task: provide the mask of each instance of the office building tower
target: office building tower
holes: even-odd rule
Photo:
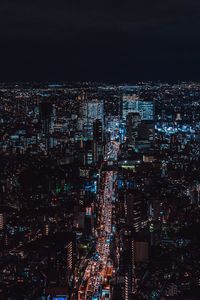
[[[93,122],[96,120],[100,120],[102,124],[102,127],[104,127],[104,104],[103,100],[99,100],[95,99],[96,100],[90,100],[86,102],[83,102],[81,106],[81,110],[80,112],[82,117],[81,117],[83,121],[83,132],[84,138],[85,140],[94,138],[93,137]]]
[[[155,122],[150,120],[146,121],[142,121],[139,125],[138,130],[138,136],[140,140],[147,140],[151,143],[155,142],[154,141],[155,135]]]
[[[103,135],[102,122],[99,120],[95,120],[93,124],[93,158],[94,162],[100,161],[98,160],[103,157]]]
[[[154,101],[152,100],[138,100],[138,112],[140,113],[142,121],[143,120],[154,120],[155,116],[153,115],[155,114]]]
[[[140,191],[132,190],[127,190],[127,191],[124,195],[125,214],[126,218],[127,225],[131,227],[135,232],[139,232],[143,226],[147,218],[146,214],[145,205],[142,193],[138,192]]]
[[[50,135],[49,137],[50,129],[51,120],[52,110],[52,104],[48,102],[41,102],[39,105],[40,118],[42,126],[42,131],[44,135],[46,140],[45,142],[46,150],[48,150],[50,145]]]
[[[103,141],[103,132],[102,123],[101,121],[97,119],[97,121],[96,119],[93,123],[93,140],[98,143],[102,143]]]
[[[139,125],[141,122],[141,117],[139,113],[128,113],[126,121],[126,131],[127,139],[130,145],[135,145],[135,142],[138,137],[138,129]]]
[[[126,121],[127,115],[130,113],[136,112],[140,113],[141,117],[141,120],[154,120],[155,109],[154,108],[154,101],[150,99],[141,99],[135,94],[131,95],[124,95],[122,99],[122,117],[123,121]]]
[[[125,122],[126,121],[127,115],[130,113],[134,112],[138,112],[138,99],[139,99],[137,95],[136,94],[133,94],[129,95],[124,95],[122,99],[122,118]]]
[[[124,299],[131,300],[133,296],[137,290],[137,277],[135,271],[137,264],[142,263],[147,261],[149,256],[148,253],[148,242],[138,237],[131,229],[125,228],[121,233],[121,248],[120,253],[119,266],[117,276],[117,287],[120,288],[121,296],[120,294],[120,299]]]
[[[42,125],[43,133],[46,135],[50,134],[49,133],[50,124],[52,112],[52,104],[48,102],[42,102],[39,104],[40,120],[42,121]]]
[[[88,100],[87,102],[83,102],[82,106],[81,107],[81,111],[82,117],[87,119],[88,123],[94,122],[94,120],[101,120],[103,124],[104,116],[104,104],[103,100],[99,100],[95,99],[96,100]]]

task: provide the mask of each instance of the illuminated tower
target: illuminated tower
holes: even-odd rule
[[[126,121],[126,132],[128,141],[131,145],[135,145],[135,141],[138,136],[138,127],[141,122],[141,117],[139,113],[128,113]]]
[[[130,113],[134,112],[138,112],[138,99],[139,99],[137,95],[135,94],[131,94],[133,95],[124,95],[122,99],[122,118],[125,122],[126,121],[127,115]]]
[[[130,113],[136,113],[136,112],[140,113],[141,119],[142,120],[154,120],[155,116],[155,107],[154,100],[150,99],[140,99],[136,94],[133,94],[129,95],[124,95],[122,99],[122,117],[123,121],[126,121],[127,115]]]
[[[140,113],[142,121],[143,120],[154,120],[155,116],[155,108],[154,101],[150,99],[148,100],[144,99],[146,100],[139,99],[141,100],[138,100],[138,104],[137,108],[139,113]]]
[[[93,126],[93,158],[94,162],[100,161],[99,160],[99,158],[103,156],[103,133],[102,122],[98,119],[94,121]]]
[[[42,125],[42,130],[46,140],[46,147],[48,151],[49,145],[49,134],[50,126],[52,111],[52,104],[48,102],[42,102],[39,104],[40,118]]]
[[[92,139],[93,135],[93,125],[94,121],[98,120],[101,121],[102,125],[103,128],[104,126],[104,102],[103,100],[99,100],[95,99],[93,100],[89,100],[85,102],[82,103],[80,114],[83,121],[84,126],[83,124],[84,138],[87,139]]]
[[[42,102],[39,104],[40,118],[42,122],[42,129],[44,134],[47,135],[49,134],[50,123],[52,111],[52,104],[48,102]]]

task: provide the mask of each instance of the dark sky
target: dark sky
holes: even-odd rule
[[[0,57],[1,61],[0,68],[0,81],[31,80],[55,81],[64,80],[92,80],[115,81],[159,80],[200,80],[200,0],[124,0],[120,1],[104,0],[0,0]]]

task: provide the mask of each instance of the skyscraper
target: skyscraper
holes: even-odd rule
[[[52,111],[52,104],[48,102],[41,102],[39,105],[40,118],[42,122],[42,126],[43,132],[44,134],[48,134],[49,133],[49,129],[51,117]]]
[[[129,189],[124,195],[125,205],[125,211],[126,221],[127,225],[135,231],[135,232],[139,232],[147,218],[146,213],[145,204],[143,196],[143,194],[137,190],[133,190]]]
[[[52,104],[48,102],[41,102],[39,105],[40,121],[41,119],[42,126],[42,130],[46,140],[46,148],[48,151],[49,147],[49,136],[50,126],[52,111]]]
[[[142,121],[143,120],[154,120],[154,101],[149,99],[150,100],[138,100],[138,112],[140,113]]]
[[[103,133],[102,122],[98,119],[94,121],[93,124],[93,140],[98,143],[102,143],[103,141]]]
[[[102,122],[98,119],[94,121],[93,126],[93,158],[94,162],[96,162],[100,159],[99,158],[103,156],[103,135]]]
[[[83,124],[84,138],[87,139],[92,139],[93,133],[93,122],[96,120],[100,120],[102,124],[103,128],[104,126],[104,104],[103,100],[99,100],[95,99],[96,100],[91,100],[84,102],[83,103],[81,107],[81,114],[83,122],[84,126]]]
[[[88,123],[93,123],[94,120],[101,120],[103,124],[104,114],[104,104],[103,100],[99,100],[95,99],[94,100],[90,100],[83,103],[82,108],[82,114],[83,118],[86,118]]]
[[[136,112],[140,113],[142,121],[143,120],[154,120],[154,101],[150,99],[141,99],[135,94],[131,94],[133,95],[124,95],[122,99],[122,118],[125,122],[126,121],[127,115],[130,113]]]
[[[136,138],[138,137],[138,127],[141,122],[141,116],[140,114],[136,112],[137,113],[132,112],[134,113],[128,113],[126,120],[126,133],[129,144],[134,145],[135,145]]]
[[[155,122],[151,120],[145,120],[147,121],[142,121],[139,125],[138,131],[138,135],[140,140],[146,140],[150,142],[152,144],[154,142],[155,134]]]
[[[134,234],[132,230],[126,229],[121,231],[121,236],[120,238],[122,246],[120,251],[119,268],[117,278],[117,286],[120,287],[120,297],[118,298],[115,295],[114,299],[122,299],[130,300],[134,299],[133,296],[137,290],[137,276],[135,270],[138,263],[144,262],[148,260],[148,243],[144,240],[139,238]]]
[[[139,99],[137,95],[135,94],[131,94],[133,95],[124,95],[122,99],[122,118],[125,122],[126,121],[127,115],[130,113],[134,112],[138,112],[138,99]]]

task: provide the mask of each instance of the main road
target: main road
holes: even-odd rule
[[[115,199],[115,192],[114,183],[116,179],[116,175],[114,171],[104,171],[101,175],[101,182],[102,188],[99,193],[99,206],[98,223],[98,227],[96,230],[96,249],[92,256],[89,260],[78,292],[78,300],[84,300],[91,299],[96,300],[107,299],[111,299],[110,285],[109,281],[113,274],[113,267],[112,262],[110,256],[110,244],[112,241],[112,206]],[[115,142],[110,142],[106,148],[104,159],[106,161],[113,161],[117,160],[117,156],[119,148],[119,144]]]

